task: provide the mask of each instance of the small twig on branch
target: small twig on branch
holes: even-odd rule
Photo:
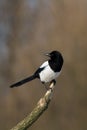
[[[49,86],[49,88],[45,94],[43,98],[40,99],[36,106],[31,113],[20,122],[14,127],[10,130],[27,130],[27,128],[29,128],[40,116],[48,107],[49,104],[51,100],[54,87],[54,83],[50,83],[52,84]]]

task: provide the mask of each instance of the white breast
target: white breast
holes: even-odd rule
[[[60,75],[60,72],[55,73],[50,67],[48,61],[45,62],[39,67],[42,68],[44,67],[43,71],[41,71],[40,75],[40,79],[41,81],[47,83],[45,82],[50,82],[51,81]]]

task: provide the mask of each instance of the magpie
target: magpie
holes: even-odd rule
[[[23,85],[23,84],[33,80],[37,78],[40,79],[40,80],[43,84],[48,83],[52,83],[53,81],[54,85],[56,84],[56,80],[55,79],[60,75],[64,60],[63,61],[63,57],[62,54],[58,51],[53,51],[51,52],[46,54],[46,56],[50,57],[49,58],[48,61],[46,61],[36,70],[34,74],[18,82],[11,85],[10,88],[17,87]]]

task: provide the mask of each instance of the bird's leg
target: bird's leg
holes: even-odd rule
[[[48,87],[53,83],[55,87],[56,81],[57,80],[53,80],[51,81],[49,86],[46,85],[45,82],[42,82],[43,85],[44,83],[44,85],[47,91],[48,90],[52,88]]]

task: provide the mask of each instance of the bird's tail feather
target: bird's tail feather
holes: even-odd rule
[[[36,76],[34,75],[31,76],[18,82],[11,85],[10,88],[21,86],[21,85],[30,81],[36,78]]]

